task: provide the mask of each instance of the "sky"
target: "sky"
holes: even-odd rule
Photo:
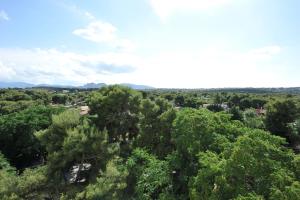
[[[39,84],[81,85],[87,83],[105,83],[109,84],[124,83],[142,84],[160,88],[207,88],[240,87],[295,87],[300,86],[300,0],[294,0],[143,0],[10,0],[0,0],[0,82],[25,82]]]

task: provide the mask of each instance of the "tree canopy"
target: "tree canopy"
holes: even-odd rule
[[[9,200],[96,200],[125,199],[194,200],[198,199],[221,200],[300,200],[300,96],[277,93],[264,93],[259,90],[248,93],[241,93],[228,90],[223,91],[171,90],[152,90],[138,91],[118,85],[113,85],[94,90],[30,90],[0,90],[0,199]],[[87,112],[80,112],[83,107]]]

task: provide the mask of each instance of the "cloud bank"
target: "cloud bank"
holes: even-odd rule
[[[292,80],[286,82],[286,77],[289,73],[284,63],[273,62],[279,56],[283,50],[280,46],[274,45],[249,50],[244,52],[223,50],[219,48],[202,49],[198,51],[176,51],[158,52],[157,54],[149,56],[141,56],[131,53],[116,53],[80,54],[68,51],[62,51],[55,49],[14,49],[0,48],[0,81],[22,81],[32,83],[61,84],[71,84],[80,85],[89,82],[105,82],[110,84],[126,82],[149,85],[156,87],[181,88],[233,87],[261,87],[284,86],[291,86],[299,84]]]
[[[133,72],[137,63],[136,57],[122,53],[89,54],[81,54],[70,52],[61,51],[54,49],[12,49],[2,48],[0,51],[0,81],[22,81],[32,83],[65,83],[80,84],[88,82],[100,82],[111,77],[115,74],[121,74]]]
[[[231,51],[218,48],[202,49],[198,51],[173,51],[161,52],[144,60],[144,65],[134,72],[136,77],[142,77],[135,79],[137,82],[141,82],[145,84],[152,85],[156,87],[178,88],[197,88],[220,87],[261,87],[284,86],[289,86],[297,84],[291,81],[289,82],[285,81],[286,70],[286,66],[281,63],[275,62],[273,60],[280,56],[282,49],[280,46],[274,45],[248,50],[243,52],[239,51]]]

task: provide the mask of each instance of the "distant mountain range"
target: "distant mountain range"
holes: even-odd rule
[[[150,86],[144,85],[139,85],[127,83],[121,83],[123,84],[119,84],[133,89],[140,90],[151,89],[155,89],[155,88]]]
[[[200,88],[196,89],[196,88],[192,89],[160,88],[161,89],[159,90],[170,91],[176,91],[180,90],[181,91],[188,90],[207,92],[216,92],[249,93],[281,93],[296,94],[300,94],[300,87],[285,87],[287,88],[281,87],[275,87],[273,88]],[[88,83],[81,86],[64,85],[38,84],[32,84],[24,82],[0,82],[0,89],[3,88],[45,88],[58,89],[56,88],[63,89],[97,89],[108,85],[109,84],[103,83]],[[138,90],[159,89],[159,88],[155,88],[150,86],[144,85],[140,85],[128,83],[121,83],[123,84],[118,84],[121,85],[126,86],[133,89]]]
[[[34,87],[34,85],[32,84],[27,83],[23,82],[0,82],[0,88],[27,88]]]
[[[60,85],[42,84],[33,84],[22,82],[0,82],[0,88],[69,88],[88,89],[97,89],[108,85],[104,83],[88,83],[84,85],[80,86],[64,85]],[[143,85],[139,85],[127,83],[123,83],[118,85],[121,85],[126,86],[137,90],[154,89],[154,87]]]

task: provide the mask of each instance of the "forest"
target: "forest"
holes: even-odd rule
[[[236,89],[218,90],[181,90],[171,89],[135,90],[119,85],[109,85],[96,90],[43,88],[21,89],[0,89],[0,200],[9,200],[143,200],[157,199],[164,200],[300,200],[300,95],[297,89],[284,90],[250,89],[241,91]]]

